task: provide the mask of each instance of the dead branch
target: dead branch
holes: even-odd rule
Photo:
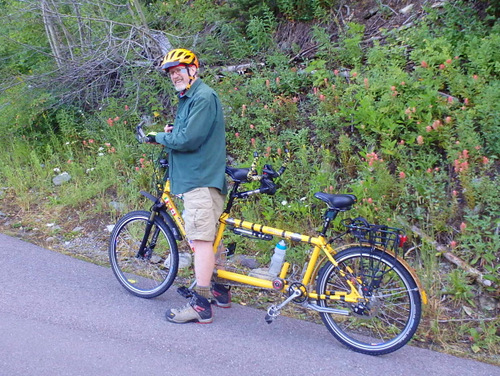
[[[471,266],[466,262],[451,252],[449,248],[445,246],[438,243],[434,240],[428,235],[424,233],[421,229],[414,225],[409,225],[403,218],[397,218],[400,222],[405,224],[405,226],[410,228],[412,232],[436,248],[437,251],[442,254],[445,259],[457,266],[465,271],[474,278],[477,282],[486,287],[490,287],[493,286],[492,281],[485,279],[483,275],[480,271],[475,268]]]

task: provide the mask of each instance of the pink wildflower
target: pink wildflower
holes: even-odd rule
[[[236,132],[235,135],[236,138],[239,138],[240,137],[240,133],[238,132]]]
[[[452,122],[452,118],[449,116],[447,116],[444,121],[445,121],[446,124],[450,124]]]
[[[489,159],[485,156],[483,156],[482,159],[482,163],[485,165],[489,163]]]
[[[452,248],[456,248],[457,244],[457,242],[455,241],[451,241],[450,244],[451,249]]]
[[[113,119],[109,118],[108,117],[107,122],[109,126],[113,126]]]
[[[399,174],[399,178],[401,179],[405,179],[406,177],[406,175],[402,170]]]
[[[440,64],[439,67],[439,69],[443,70],[444,68],[445,70],[445,65],[444,64]]]
[[[422,61],[421,63],[421,67],[426,68],[428,68],[428,65],[426,61]]]
[[[426,129],[427,132],[431,132],[432,131],[432,127],[431,126],[427,126]]]
[[[419,135],[416,140],[418,145],[422,145],[424,143],[424,139],[423,136]]]
[[[465,232],[465,231],[467,227],[466,223],[464,222],[463,221],[460,225],[460,232],[463,232],[461,233]]]

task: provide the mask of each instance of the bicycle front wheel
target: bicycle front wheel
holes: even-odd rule
[[[128,291],[134,295],[145,298],[151,298],[161,295],[171,286],[177,274],[178,268],[178,253],[177,244],[171,231],[161,218],[156,216],[146,239],[146,231],[151,212],[145,211],[134,211],[127,214],[118,221],[112,232],[109,245],[109,258],[112,269],[120,284]],[[141,244],[145,244],[141,251]]]
[[[416,282],[403,265],[392,256],[379,250],[368,247],[359,246],[346,249],[335,255],[335,259],[338,263],[338,268],[330,262],[323,267],[318,276],[317,291],[320,295],[332,296],[337,292],[345,292],[350,293],[351,289],[347,281],[351,282],[365,299],[357,303],[350,303],[340,300],[321,299],[319,305],[326,308],[331,308],[343,310],[347,315],[323,312],[320,314],[325,325],[336,339],[348,347],[358,352],[371,355],[380,355],[392,352],[402,347],[411,339],[418,327],[421,315],[421,299]]]

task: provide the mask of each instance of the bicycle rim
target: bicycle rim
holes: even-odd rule
[[[354,283],[359,293],[365,297],[367,301],[354,304],[341,301],[323,300],[319,302],[320,306],[339,309],[350,312],[347,316],[325,313],[321,313],[322,320],[334,337],[342,343],[352,349],[359,352],[372,355],[380,355],[392,352],[405,345],[413,336],[419,324],[421,313],[421,299],[416,283],[404,266],[391,256],[379,250],[373,250],[368,247],[353,247],[340,252],[334,258],[339,264],[339,269],[329,262],[323,268],[318,279],[317,289],[318,293],[328,295],[333,291],[341,291],[350,292],[350,288],[346,282],[346,278]],[[341,276],[340,269],[346,273],[346,277]]]
[[[165,292],[171,285],[176,277],[178,266],[178,256],[177,245],[171,232],[160,218],[155,219],[145,246],[145,252],[142,256],[138,253],[143,240],[150,213],[146,211],[135,211],[128,214],[118,221],[111,235],[109,250],[109,256],[112,269],[119,282],[132,294],[145,298],[153,298]]]

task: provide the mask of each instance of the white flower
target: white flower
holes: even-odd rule
[[[284,207],[286,205],[289,203],[285,200],[284,199],[281,203]]]
[[[52,170],[56,173],[59,173],[61,170],[59,168],[55,168]]]
[[[103,156],[106,154],[102,153],[98,153],[98,156]]]

